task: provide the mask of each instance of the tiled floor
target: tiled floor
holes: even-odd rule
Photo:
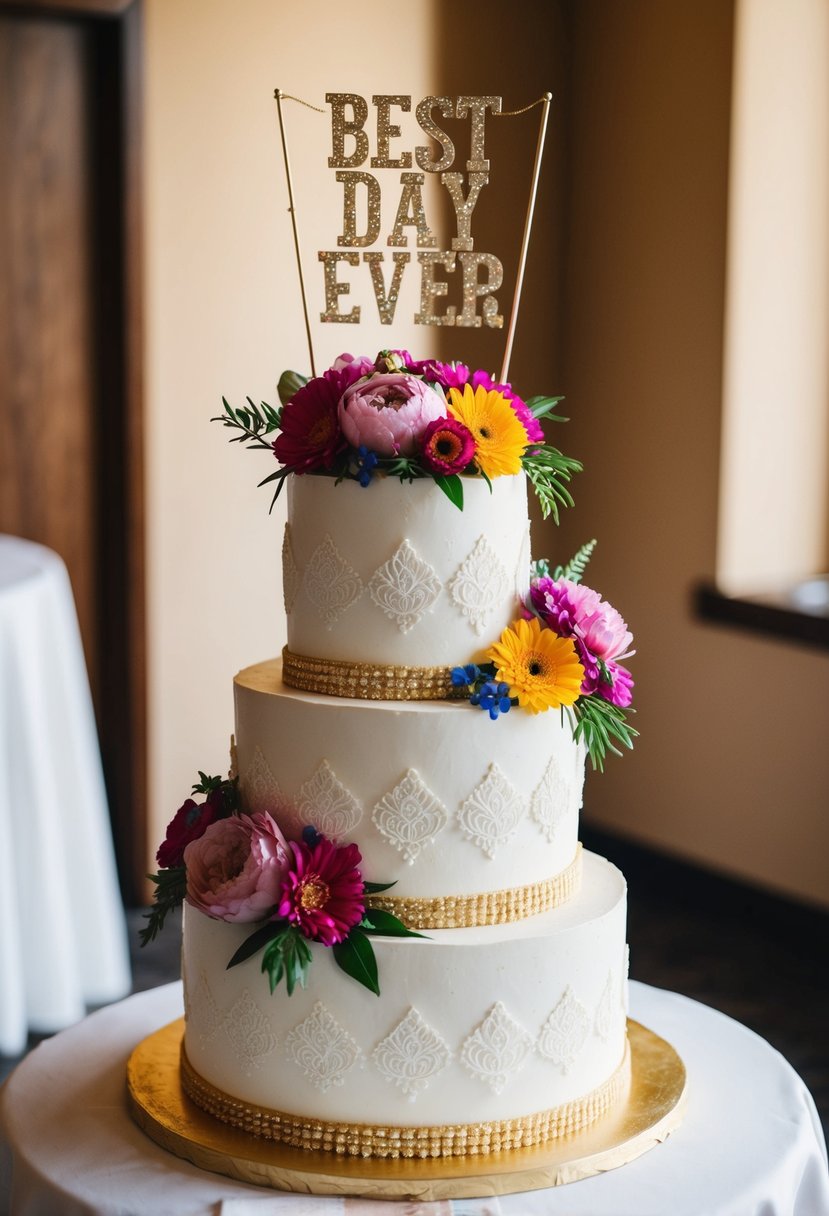
[[[631,976],[650,984],[677,991],[717,1008],[746,1024],[775,1046],[793,1065],[812,1091],[828,1135],[829,1126],[829,914],[809,910],[597,832],[583,830],[584,845],[614,860],[626,874],[629,886],[629,938],[631,945]],[[172,920],[157,941],[141,951],[136,936],[143,919],[140,909],[129,912],[135,991],[147,989],[179,977],[179,925]],[[0,1057],[0,1081],[17,1061]]]

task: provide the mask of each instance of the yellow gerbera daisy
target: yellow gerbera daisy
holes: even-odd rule
[[[475,444],[475,463],[489,478],[518,473],[521,469],[521,458],[528,442],[526,431],[504,395],[496,390],[487,390],[479,385],[475,390],[467,383],[461,391],[454,387],[449,389],[448,409],[452,417],[466,426],[473,436]]]
[[[578,658],[574,642],[569,638],[561,638],[534,618],[529,621],[520,619],[504,630],[499,641],[491,647],[485,657],[497,667],[497,680],[510,684],[510,695],[518,698],[519,705],[532,713],[574,704],[578,697],[584,677],[584,670]]]

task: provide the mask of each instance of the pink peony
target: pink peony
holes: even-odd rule
[[[596,592],[581,584],[565,579],[540,578],[533,581],[530,592],[530,605],[534,613],[559,636],[573,638],[585,672],[581,693],[588,695],[597,692],[606,700],[623,707],[631,703],[633,682],[629,672],[618,664],[618,660],[626,657],[633,639],[621,615]],[[602,679],[599,659],[606,664],[609,673],[614,675],[614,685],[609,685]]]
[[[318,837],[313,845],[303,842],[289,844],[293,859],[282,886],[278,916],[297,926],[305,937],[331,946],[344,940],[350,930],[362,920],[365,911],[364,886],[359,867],[361,855],[355,844],[338,846],[323,837]]]
[[[161,868],[180,867],[183,863],[186,845],[202,836],[209,826],[226,813],[222,792],[214,789],[207,797],[203,803],[197,804],[192,798],[188,798],[177,811],[167,828],[165,839],[158,849],[156,858]]]
[[[234,816],[214,822],[200,838],[188,844],[184,852],[184,861],[187,872],[187,901],[212,918],[239,923],[247,923],[266,919],[279,902],[281,887],[290,857],[287,844],[279,828],[267,812],[259,812],[253,815]]]
[[[374,374],[347,387],[339,401],[339,418],[343,434],[354,449],[363,446],[381,456],[414,455],[421,437],[429,423],[445,415],[446,405],[442,397],[422,381],[404,373]]]
[[[335,361],[328,373],[323,374],[333,373],[342,378],[340,393],[351,383],[362,377],[371,375],[375,369],[374,361],[366,356],[353,356],[347,353],[343,353]]]

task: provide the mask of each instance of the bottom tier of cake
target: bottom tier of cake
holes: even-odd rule
[[[378,999],[339,970],[325,947],[315,946],[308,987],[289,996],[282,986],[271,996],[257,956],[228,971],[227,963],[251,928],[212,920],[187,907],[183,949],[186,1025],[181,1077],[191,1098],[216,1116],[256,1134],[298,1146],[368,1156],[459,1156],[525,1146],[582,1130],[623,1099],[627,1088],[625,890],[623,875],[607,862],[586,852],[581,892],[549,913],[501,926],[433,932],[425,939],[375,938],[381,993]]]

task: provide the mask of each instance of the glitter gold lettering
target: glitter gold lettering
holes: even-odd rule
[[[498,304],[492,293],[499,289],[503,280],[503,269],[500,260],[492,254],[473,252],[460,252],[459,257],[463,274],[463,310],[456,320],[456,325],[464,327],[480,327],[482,322],[488,327],[499,328],[503,327],[503,315],[498,313]],[[488,277],[483,283],[478,280],[478,266],[485,266],[488,271]],[[477,315],[477,302],[479,298],[483,298],[482,317]]]
[[[367,103],[362,96],[351,93],[326,93],[325,101],[332,106],[332,155],[328,159],[328,167],[333,168],[358,168],[367,160],[369,149],[368,137],[363,129],[368,113]],[[353,137],[355,144],[354,151],[348,156],[345,151],[345,139],[347,135]],[[351,120],[345,120],[345,108],[350,106],[353,116]]]
[[[337,238],[337,246],[367,246],[373,244],[379,235],[381,218],[381,195],[380,184],[374,176],[366,172],[356,171],[337,171],[336,180],[344,185],[343,208],[343,234]],[[358,182],[367,186],[367,227],[364,235],[358,235],[356,224],[356,190]]]
[[[438,326],[454,326],[457,309],[453,306],[448,306],[445,314],[439,315],[434,312],[435,300],[448,294],[448,284],[444,281],[435,280],[435,267],[442,264],[450,274],[455,268],[456,252],[442,251],[433,252],[419,252],[417,256],[422,269],[420,310],[414,317],[415,324]]]
[[[382,266],[384,255],[380,252],[363,252],[363,260],[370,266],[371,278],[381,324],[392,324],[398,299],[404,266],[410,261],[411,255],[407,252],[393,252],[394,270],[391,283],[387,294],[383,277]]]
[[[442,147],[442,155],[436,160],[431,160],[428,147],[419,145],[415,150],[415,157],[418,167],[427,172],[434,173],[449,169],[454,161],[455,153],[454,145],[449,135],[437,126],[432,116],[432,110],[437,108],[443,117],[454,117],[454,104],[451,98],[444,96],[427,96],[420,101],[416,108],[417,121],[425,134],[435,140]]]
[[[402,187],[395,223],[387,242],[389,246],[406,246],[409,240],[403,231],[403,227],[414,226],[417,230],[417,248],[434,248],[437,242],[428,224],[423,205],[422,188],[425,178],[423,173],[405,172],[400,175]]]
[[[441,174],[441,182],[448,190],[455,210],[456,220],[457,236],[452,238],[451,244],[452,250],[472,250],[471,222],[472,214],[482,189],[490,181],[486,173],[469,173],[469,194],[464,198],[463,187],[463,175],[457,172]]]
[[[401,127],[390,124],[390,108],[397,105],[405,114],[411,111],[411,96],[399,95],[374,95],[371,100],[377,108],[377,156],[371,158],[371,168],[410,168],[412,164],[411,152],[403,152],[398,159],[390,158],[389,141],[401,136]]]
[[[502,105],[502,97],[490,96],[477,97],[471,96],[462,96],[457,98],[456,107],[456,117],[461,118],[471,115],[471,157],[466,163],[467,170],[471,172],[488,172],[491,163],[485,158],[485,111],[489,108],[493,114],[500,114]]]
[[[339,311],[339,296],[350,294],[350,284],[337,281],[337,264],[342,261],[352,266],[359,266],[359,254],[355,252],[318,251],[318,258],[324,265],[325,301],[325,311],[319,315],[321,322],[359,323],[361,307],[355,306],[345,315]]]

